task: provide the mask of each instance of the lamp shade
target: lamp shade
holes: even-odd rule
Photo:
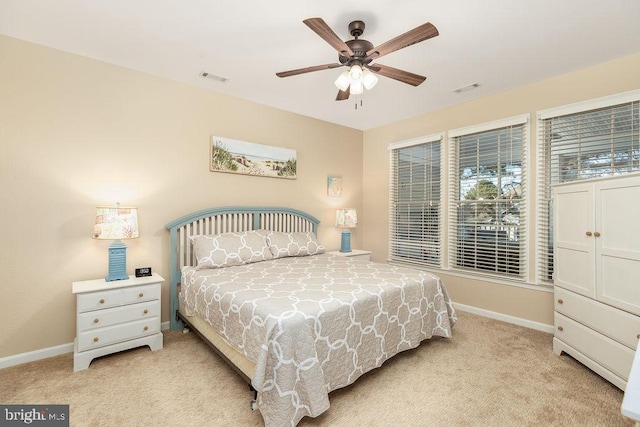
[[[106,239],[115,240],[135,238],[139,237],[137,213],[137,208],[133,207],[123,207],[118,206],[114,207],[97,207],[93,236],[96,239]]]
[[[353,82],[353,80],[361,80],[362,78],[363,70],[361,66],[357,65],[352,65],[349,71],[349,76]]]
[[[359,95],[363,93],[364,89],[363,85],[362,80],[352,80],[350,86],[350,93],[355,95]]]
[[[355,209],[351,208],[340,209],[336,210],[336,221],[335,226],[339,228],[355,228],[357,224],[357,214]]]
[[[363,84],[364,86],[367,90],[371,90],[377,83],[379,79],[376,75],[367,69],[363,69]]]
[[[336,80],[335,83],[336,87],[342,91],[346,91],[350,84],[349,71],[350,70],[344,70],[339,76]]]

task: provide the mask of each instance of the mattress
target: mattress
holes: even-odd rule
[[[182,271],[180,302],[185,314],[202,318],[230,345],[246,356],[256,366],[251,381],[258,394],[258,405],[267,426],[296,425],[303,416],[318,416],[329,408],[328,392],[349,385],[365,373],[380,366],[389,358],[402,351],[417,347],[424,340],[434,336],[451,337],[451,329],[456,321],[455,311],[443,283],[437,276],[424,271],[326,254],[312,256],[284,258],[225,268],[198,270],[193,267],[184,267]]]

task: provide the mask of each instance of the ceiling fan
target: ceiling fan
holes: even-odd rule
[[[349,32],[355,39],[346,41],[341,40],[322,18],[310,18],[303,21],[307,26],[338,51],[338,57],[339,63],[332,63],[275,73],[279,77],[286,77],[345,66],[350,69],[340,75],[335,83],[339,90],[336,101],[349,99],[350,94],[361,94],[364,88],[371,89],[378,81],[376,74],[397,80],[413,86],[419,86],[427,77],[406,71],[372,62],[385,55],[439,35],[435,26],[428,22],[417,27],[375,47],[371,42],[358,38],[364,33],[365,25],[363,21],[352,21],[348,27]]]

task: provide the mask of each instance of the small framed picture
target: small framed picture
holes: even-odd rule
[[[327,179],[327,195],[330,197],[340,197],[342,192],[342,177],[331,177],[330,175]]]

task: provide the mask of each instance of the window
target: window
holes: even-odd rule
[[[393,144],[389,146],[390,154],[389,253],[390,261],[438,267],[442,265],[441,236],[441,148],[443,135],[439,134]]]
[[[524,280],[525,276],[527,238],[526,219],[526,179],[525,156],[528,137],[528,115],[468,128],[450,131],[449,203],[449,259],[452,268]]]
[[[640,171],[640,90],[582,103],[541,111],[538,115],[538,231],[538,281],[551,283],[553,279],[553,213],[551,188],[553,184],[597,177],[617,175]]]

